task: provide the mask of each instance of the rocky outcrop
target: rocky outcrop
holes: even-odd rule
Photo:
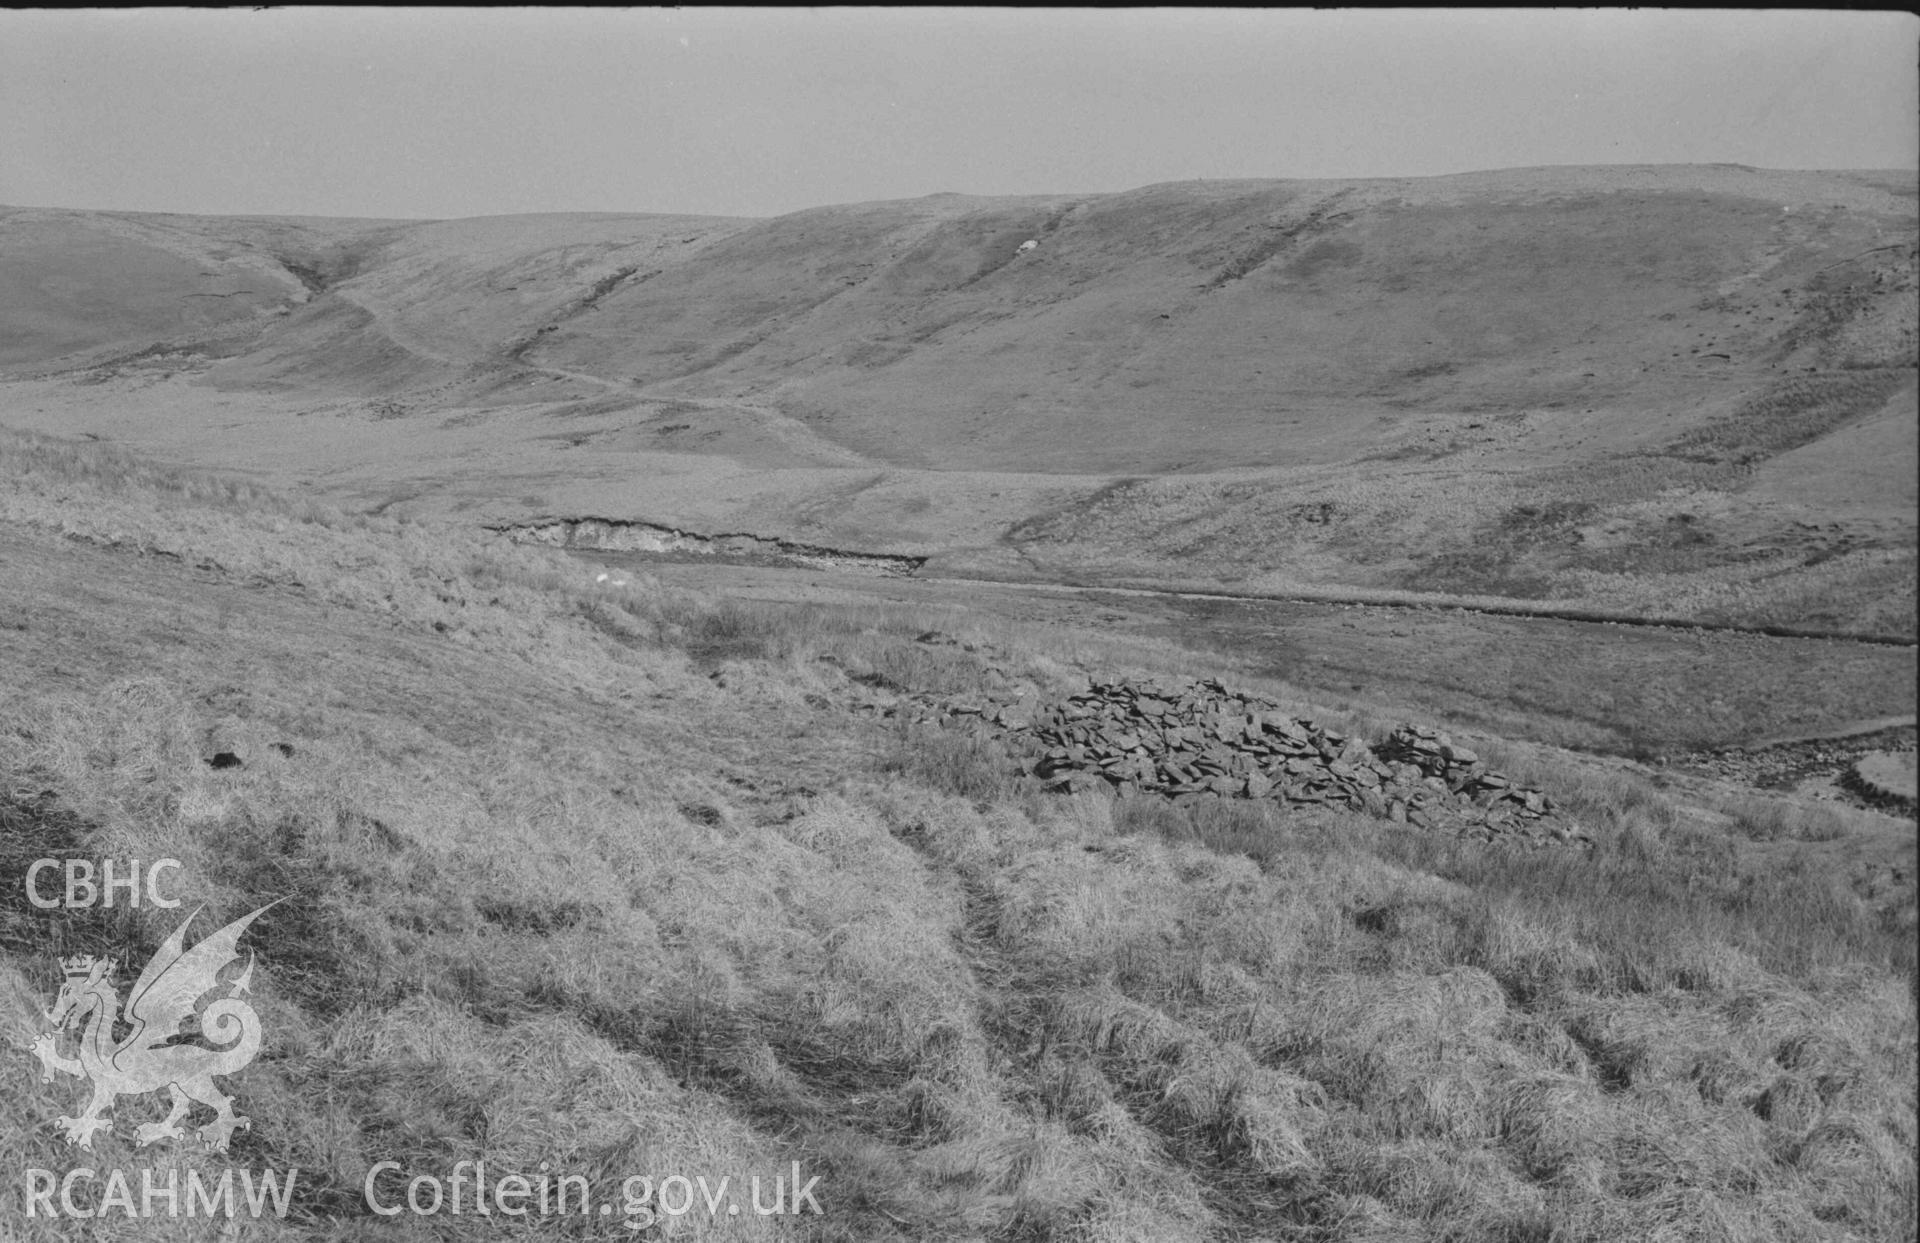
[[[922,702],[910,714],[913,718],[998,732],[1024,769],[1056,790],[1109,789],[1123,796],[1156,795],[1182,800],[1209,796],[1274,800],[1292,806],[1321,804],[1365,811],[1384,819],[1486,840],[1500,839],[1531,844],[1591,844],[1587,834],[1558,815],[1551,797],[1491,769],[1471,750],[1425,726],[1409,725],[1394,730],[1376,751],[1364,741],[1285,714],[1272,701],[1231,691],[1216,679],[1176,688],[1136,681],[1098,683],[1061,701],[977,705]]]

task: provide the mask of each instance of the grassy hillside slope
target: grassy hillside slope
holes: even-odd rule
[[[1675,406],[1709,404],[1778,369],[1818,363],[1809,315],[1792,300],[1823,265],[1887,245],[1826,281],[1857,285],[1882,267],[1911,269],[1912,201],[1874,180],[1689,169],[1527,170],[1413,181],[1185,183],[1075,201],[946,199],[798,213],[751,229],[656,277],[615,288],[593,321],[564,327],[540,347],[541,357],[694,394],[772,390],[789,410],[887,461],[944,468],[1136,473],[1349,461],[1416,412],[1500,415],[1519,410],[1610,410],[1592,431],[1609,448],[1672,432],[1659,421]],[[1828,366],[1907,362],[1913,347],[1911,300],[1883,282],[1874,289],[1871,337]]]
[[[1663,166],[1530,169],[1419,180],[1188,182],[1108,195],[925,199],[822,208],[764,221],[658,216],[550,216],[433,222],[273,222],[44,212],[9,215],[0,280],[22,296],[0,304],[13,374],[46,377],[0,389],[7,423],[119,439],[160,454],[320,487],[344,501],[494,521],[591,515],[935,557],[942,573],[1224,584],[1267,593],[1318,584],[1626,606],[1699,618],[1913,632],[1920,226],[1911,174]],[[152,412],[212,402],[230,410],[216,429]]]
[[[472,1238],[473,1216],[374,1218],[360,1191],[376,1161],[445,1179],[458,1161],[583,1175],[616,1206],[623,1177],[819,1175],[820,1215],[675,1218],[677,1236],[819,1239],[1825,1239],[1894,1238],[1913,1221],[1916,1087],[1911,831],[1902,892],[1854,891],[1827,849],[1881,829],[1879,818],[1754,797],[1678,803],[1624,769],[1525,744],[1475,740],[1487,758],[1555,795],[1599,840],[1593,854],[1488,849],[1342,813],[1042,794],[979,743],[849,710],[905,695],[1065,690],[1090,673],[1197,674],[1205,660],[1171,645],[1016,627],[963,611],[746,605],[591,575],[573,561],[442,525],[345,514],[235,480],[165,469],[104,447],[0,435],[0,1030],[17,1046],[37,1034],[64,955],[83,950],[143,963],[178,912],[33,910],[21,873],[38,857],[179,858],[178,895],[223,921],[284,897],[248,934],[268,1046],[230,1085],[252,1123],[224,1156],[131,1138],[165,1103],[125,1098],[90,1167],[301,1170],[286,1218],[244,1223],[241,1238]],[[81,1095],[16,1049],[0,1065],[0,1150],[13,1170],[73,1168],[51,1126]],[[195,1220],[26,1220],[13,1176],[0,1206],[20,1239],[202,1238]],[[623,1218],[530,1217],[515,1238],[605,1237]],[[1372,736],[1381,729],[1263,681],[1251,687]]]

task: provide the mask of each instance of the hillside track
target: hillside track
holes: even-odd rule
[[[1442,597],[1414,600],[1389,595],[1326,593],[1297,594],[1243,593],[1163,587],[1050,582],[1034,583],[1011,579],[971,579],[964,576],[942,576],[922,573],[917,577],[955,582],[990,581],[1015,589],[1186,599],[1309,604],[1425,612],[1440,611],[1529,619],[1577,622],[1596,625],[1670,629],[1701,633],[1738,634],[1908,648],[1920,646],[1920,640],[1913,636],[1867,634],[1780,625],[1747,625],[1676,618],[1609,613],[1588,609],[1558,609],[1517,603],[1473,602]]]
[[[1732,631],[1636,626],[1466,610],[1251,598],[1066,585],[846,573],[712,557],[574,551],[586,563],[624,566],[662,581],[747,600],[859,610],[891,603],[953,608],[984,622],[996,618],[1103,636],[1129,636],[1186,650],[1209,669],[1277,678],[1318,704],[1347,704],[1384,715],[1414,711],[1450,728],[1475,729],[1602,754],[1651,755],[1750,744],[1775,734],[1843,729],[1865,717],[1905,717],[1914,714],[1915,647]]]

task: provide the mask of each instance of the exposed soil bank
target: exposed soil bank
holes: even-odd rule
[[[555,518],[490,527],[517,541],[544,544],[574,550],[652,553],[675,553],[736,558],[769,558],[809,567],[896,576],[913,575],[927,558],[839,550],[741,533],[703,535],[653,523],[595,518]]]

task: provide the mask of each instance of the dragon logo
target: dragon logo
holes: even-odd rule
[[[140,1125],[135,1133],[140,1146],[184,1135],[179,1125],[197,1101],[214,1109],[217,1117],[196,1132],[208,1151],[226,1152],[233,1130],[251,1127],[250,1119],[233,1112],[232,1099],[214,1086],[213,1077],[232,1075],[250,1064],[262,1045],[258,1013],[241,996],[250,990],[253,956],[223,996],[207,1004],[198,1016],[199,1033],[213,1045],[180,1042],[198,1001],[219,986],[218,974],[238,959],[237,942],[247,927],[274,903],[269,903],[184,949],[185,932],[199,909],[189,915],[150,959],[127,998],[126,1018],[132,1030],[116,1044],[113,1034],[120,1003],[113,981],[117,962],[88,955],[62,960],[65,981],[47,1017],[49,1028],[30,1047],[43,1065],[43,1082],[51,1080],[55,1070],[93,1081],[93,1096],[81,1115],[58,1120],[68,1142],[91,1151],[94,1132],[112,1127],[106,1113],[117,1097],[170,1089],[173,1107],[164,1121]],[[60,1037],[84,1021],[76,1057],[59,1053]]]

